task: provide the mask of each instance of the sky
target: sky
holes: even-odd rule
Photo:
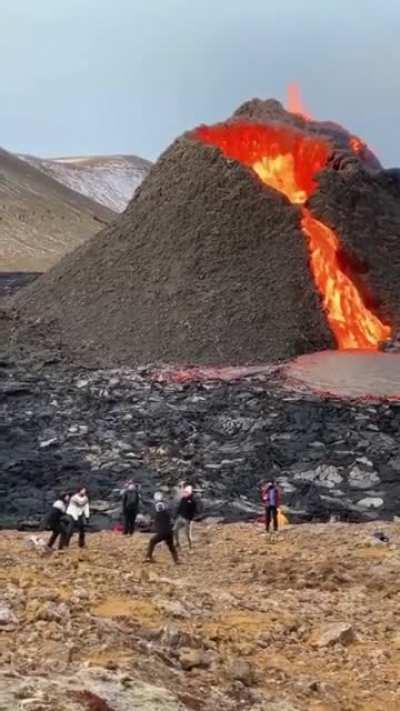
[[[255,97],[285,99],[287,84],[299,81],[305,105],[315,118],[336,120],[367,141],[386,167],[400,165],[400,0],[265,0],[11,0],[0,0],[1,33],[0,48],[0,145],[8,150],[46,156],[129,153],[154,160],[178,134],[196,125],[224,119],[245,100]]]

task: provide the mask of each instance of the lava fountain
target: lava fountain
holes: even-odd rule
[[[391,328],[385,324],[364,304],[362,296],[351,277],[350,269],[346,267],[346,273],[342,270],[338,257],[340,243],[338,235],[328,226],[315,218],[307,207],[307,201],[317,188],[316,174],[325,167],[332,150],[329,144],[321,138],[305,134],[288,125],[234,122],[200,127],[194,133],[195,137],[202,142],[218,147],[225,156],[240,162],[253,170],[264,184],[285,195],[291,203],[298,205],[301,212],[301,227],[307,241],[310,255],[310,267],[321,298],[328,323],[335,337],[339,350],[357,349],[377,350],[380,343],[390,337]]]

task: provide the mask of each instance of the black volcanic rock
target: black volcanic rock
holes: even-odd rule
[[[261,513],[260,484],[273,475],[283,490],[283,501],[291,521],[328,520],[332,515],[340,519],[356,521],[390,517],[398,513],[400,453],[400,403],[358,403],[297,393],[282,387],[279,374],[257,375],[232,382],[211,381],[182,384],[154,379],[149,371],[128,369],[92,371],[55,366],[41,367],[33,360],[30,365],[0,368],[0,527],[37,527],[57,494],[84,485],[88,486],[93,506],[93,527],[110,527],[120,516],[120,489],[130,477],[142,484],[142,514],[150,511],[153,492],[161,486],[170,497],[179,481],[188,478],[201,493],[203,515],[213,515],[225,520],[253,520]],[[8,386],[24,382],[23,389]]]

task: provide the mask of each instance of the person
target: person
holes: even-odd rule
[[[266,531],[269,532],[271,523],[272,520],[274,531],[278,531],[278,511],[280,504],[280,493],[275,481],[271,480],[262,488],[262,498],[265,508],[265,521]]]
[[[51,534],[47,544],[47,549],[52,549],[58,537],[59,539],[58,549],[62,549],[67,546],[69,530],[69,521],[66,514],[70,496],[68,494],[64,494],[53,503],[50,513],[47,519],[47,527],[51,530]]]
[[[124,535],[133,535],[135,528],[139,505],[139,486],[130,480],[127,484],[126,488],[123,493],[122,502],[122,509],[124,525],[123,532]]]
[[[180,548],[179,534],[182,529],[184,529],[190,549],[192,548],[192,524],[198,509],[196,500],[193,494],[192,486],[188,485],[184,485],[178,505],[176,518],[173,529],[176,547]]]
[[[164,541],[169,549],[175,563],[175,564],[179,564],[179,557],[174,542],[173,530],[170,512],[164,501],[163,493],[159,492],[154,493],[155,515],[155,533],[150,540],[144,563],[154,563],[153,554],[156,545]]]
[[[70,498],[67,510],[67,515],[70,519],[68,541],[68,545],[75,530],[79,531],[79,537],[78,544],[81,548],[85,546],[85,527],[89,521],[90,513],[89,501],[86,488],[83,487],[74,495]]]

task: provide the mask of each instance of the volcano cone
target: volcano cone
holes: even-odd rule
[[[284,139],[285,154],[279,144],[270,141],[267,154],[253,153],[254,142],[238,149],[226,144],[226,132],[219,140],[202,128],[177,140],[162,156],[138,190],[126,211],[114,224],[62,260],[53,270],[19,294],[14,302],[19,319],[13,338],[26,343],[39,320],[39,330],[72,356],[94,364],[109,365],[165,362],[182,363],[258,363],[340,346],[377,348],[379,340],[390,335],[391,324],[400,316],[400,298],[393,286],[400,277],[400,208],[397,204],[400,193],[396,179],[388,176],[365,146],[363,157],[351,150],[350,135],[334,124],[311,124],[284,111],[278,102],[254,102],[243,106],[225,126],[247,122],[253,137],[255,124],[268,127],[269,137],[287,123]],[[335,269],[340,269],[339,287],[331,293],[331,271],[317,265],[310,228],[316,222],[318,235],[326,232]],[[343,283],[362,311],[359,324],[348,301],[335,311]],[[369,227],[368,246],[362,242],[363,216],[373,209],[378,230],[373,236]],[[388,239],[379,229],[379,216],[389,204],[391,232]],[[347,229],[344,243],[329,228],[343,228],[347,213],[352,227]],[[394,253],[387,266],[388,280],[381,277],[388,244]],[[346,180],[352,185],[352,200],[339,201]],[[355,219],[354,204],[363,197],[368,204]],[[301,169],[312,155],[313,172]],[[295,162],[291,157],[289,145],[295,145]],[[322,274],[323,289],[315,277]]]

